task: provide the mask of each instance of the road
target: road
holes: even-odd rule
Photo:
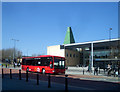
[[[93,78],[99,78],[97,79],[102,78],[104,79],[104,77],[100,76],[96,76],[90,75],[92,76],[84,75],[68,75],[68,84],[69,86],[73,86],[77,88],[77,87],[84,88],[87,90],[91,90],[89,89],[96,90],[109,90],[118,91],[116,90],[120,89],[120,83],[118,82],[113,82],[99,81],[83,79],[84,78],[91,78],[95,79]],[[51,81],[52,83],[65,84],[65,75],[51,75]],[[19,74],[17,73],[19,73],[18,69],[13,69],[12,71],[12,75],[13,79],[16,78],[18,79],[19,78]],[[44,81],[48,81],[48,75],[46,74],[39,74],[39,80]],[[4,78],[9,78],[9,69],[4,68]],[[36,75],[37,77],[36,73],[31,73],[30,71],[29,76],[29,81],[33,79],[36,79]],[[24,71],[22,71],[22,78],[25,79],[26,77],[26,72]],[[4,80],[3,81],[4,83]]]

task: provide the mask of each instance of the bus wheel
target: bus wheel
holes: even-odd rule
[[[45,69],[42,69],[42,74],[45,74]]]

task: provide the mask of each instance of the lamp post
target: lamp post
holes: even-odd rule
[[[13,57],[13,61],[15,58],[15,54],[16,42],[20,40],[14,39],[10,39],[14,41],[14,48]]]
[[[28,48],[27,50],[27,58],[28,56]]]
[[[111,32],[112,28],[110,28],[109,31],[109,40],[111,40]]]
[[[110,45],[111,37],[111,32],[112,28],[110,28],[109,31],[109,45],[110,55],[110,59],[111,57],[111,43]]]

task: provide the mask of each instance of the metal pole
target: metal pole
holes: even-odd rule
[[[68,81],[67,78],[68,80],[68,75],[65,75],[65,91],[68,91]]]
[[[111,58],[111,42],[110,44],[111,38],[111,32],[112,28],[110,28],[109,31],[109,44],[110,48],[109,46],[110,54],[110,60]]]
[[[14,50],[13,57],[13,61],[15,58],[15,51],[16,41],[20,41],[16,39],[10,39],[14,41]]]
[[[12,79],[12,69],[10,69],[10,79]]]
[[[14,38],[14,61],[15,59],[15,46],[16,40]],[[15,63],[16,63],[16,62],[15,61]]]
[[[92,73],[93,65],[93,43],[91,43],[91,71]]]
[[[50,72],[48,75],[48,88],[52,87],[51,86],[50,76]]]
[[[83,48],[83,66],[84,68],[86,64],[85,57],[85,48]]]

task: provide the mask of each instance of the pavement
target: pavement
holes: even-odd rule
[[[104,76],[100,75],[86,74],[82,75],[84,74],[78,74],[74,72],[66,72],[66,74],[71,75],[77,76],[75,77],[77,78],[87,80],[101,81],[114,82],[120,83],[120,77],[118,75],[117,77],[111,76]]]
[[[37,85],[37,80],[35,79],[28,79],[28,81],[27,83],[25,78],[22,78],[22,80],[18,80],[20,79],[13,77],[15,78],[10,79],[9,77],[4,77],[2,80],[2,90],[3,92],[6,91],[4,92],[11,91],[30,91],[28,90],[33,91],[65,91],[65,84],[58,83],[54,82],[51,82],[51,86],[52,87],[48,88],[48,81],[39,80],[39,85]],[[69,85],[68,84],[68,88],[69,91],[96,91],[94,90],[99,91],[97,90],[106,91],[110,91],[108,90],[114,91],[118,91],[120,87],[120,85],[119,84],[111,83],[107,83],[101,82],[103,83],[98,82],[82,81],[81,79],[81,82],[76,81],[78,80],[73,80],[73,82],[73,85]],[[69,84],[70,84],[71,81],[70,80],[69,78],[68,83]],[[74,85],[75,84],[78,84],[79,86]]]
[[[76,78],[87,80],[91,80],[100,81],[115,82],[120,83],[120,76],[113,76],[115,75],[108,76],[106,71],[104,74],[104,72],[101,68],[97,76],[96,73],[94,76],[94,72],[90,73],[91,72],[86,72],[87,70],[87,68],[84,68],[84,76],[83,73],[83,68],[79,67],[70,67],[66,70],[65,74],[78,76]]]
[[[50,91],[48,90],[54,91],[58,90],[60,91],[64,91],[65,89],[65,80],[64,75],[51,75],[51,88],[48,88],[48,81],[43,79],[47,79],[48,78],[47,75],[41,75],[40,73],[39,80],[40,78],[39,83],[39,85],[37,85],[36,77],[35,73],[29,73],[29,80],[30,81],[26,82],[25,74],[26,75],[23,70],[22,72],[23,72],[22,76],[23,74],[22,80],[19,80],[17,76],[18,76],[18,69],[14,69],[12,70],[13,76],[12,80],[11,78],[10,80],[9,73],[9,69],[4,68],[5,74],[4,78],[2,80],[2,91],[7,91],[12,90],[16,91],[17,90],[22,91],[26,91],[30,90],[37,91],[41,90],[44,91]],[[100,90],[104,91],[102,90],[110,90],[117,91],[120,87],[120,83],[116,80],[115,82],[115,79],[116,78],[117,78],[118,77],[107,77],[102,76],[86,75],[71,75],[70,73],[68,80],[68,90],[77,91],[82,91],[80,90],[84,91],[88,90],[89,91]],[[110,82],[106,82],[107,79]],[[114,78],[114,81],[111,81],[113,80],[111,79]],[[106,78],[106,81],[105,79]]]
[[[21,67],[19,67],[15,66],[17,67],[9,66],[6,68],[11,69],[21,69]],[[5,66],[1,67],[3,65],[0,65],[0,69],[1,68],[5,68],[7,67]]]
[[[114,82],[120,83],[120,76],[113,77],[115,76],[111,75],[113,76],[107,76],[106,72],[105,75],[103,70],[100,70],[100,72],[98,75],[94,75],[93,71],[92,73],[86,72],[87,69],[84,68],[85,71],[83,76],[83,68],[79,67],[68,67],[68,68],[65,73],[66,74],[71,75],[73,78],[73,76],[78,79],[89,80],[101,81]],[[21,67],[15,67],[15,68],[12,66],[7,67],[9,69],[21,69]],[[6,68],[5,66],[2,68]]]

